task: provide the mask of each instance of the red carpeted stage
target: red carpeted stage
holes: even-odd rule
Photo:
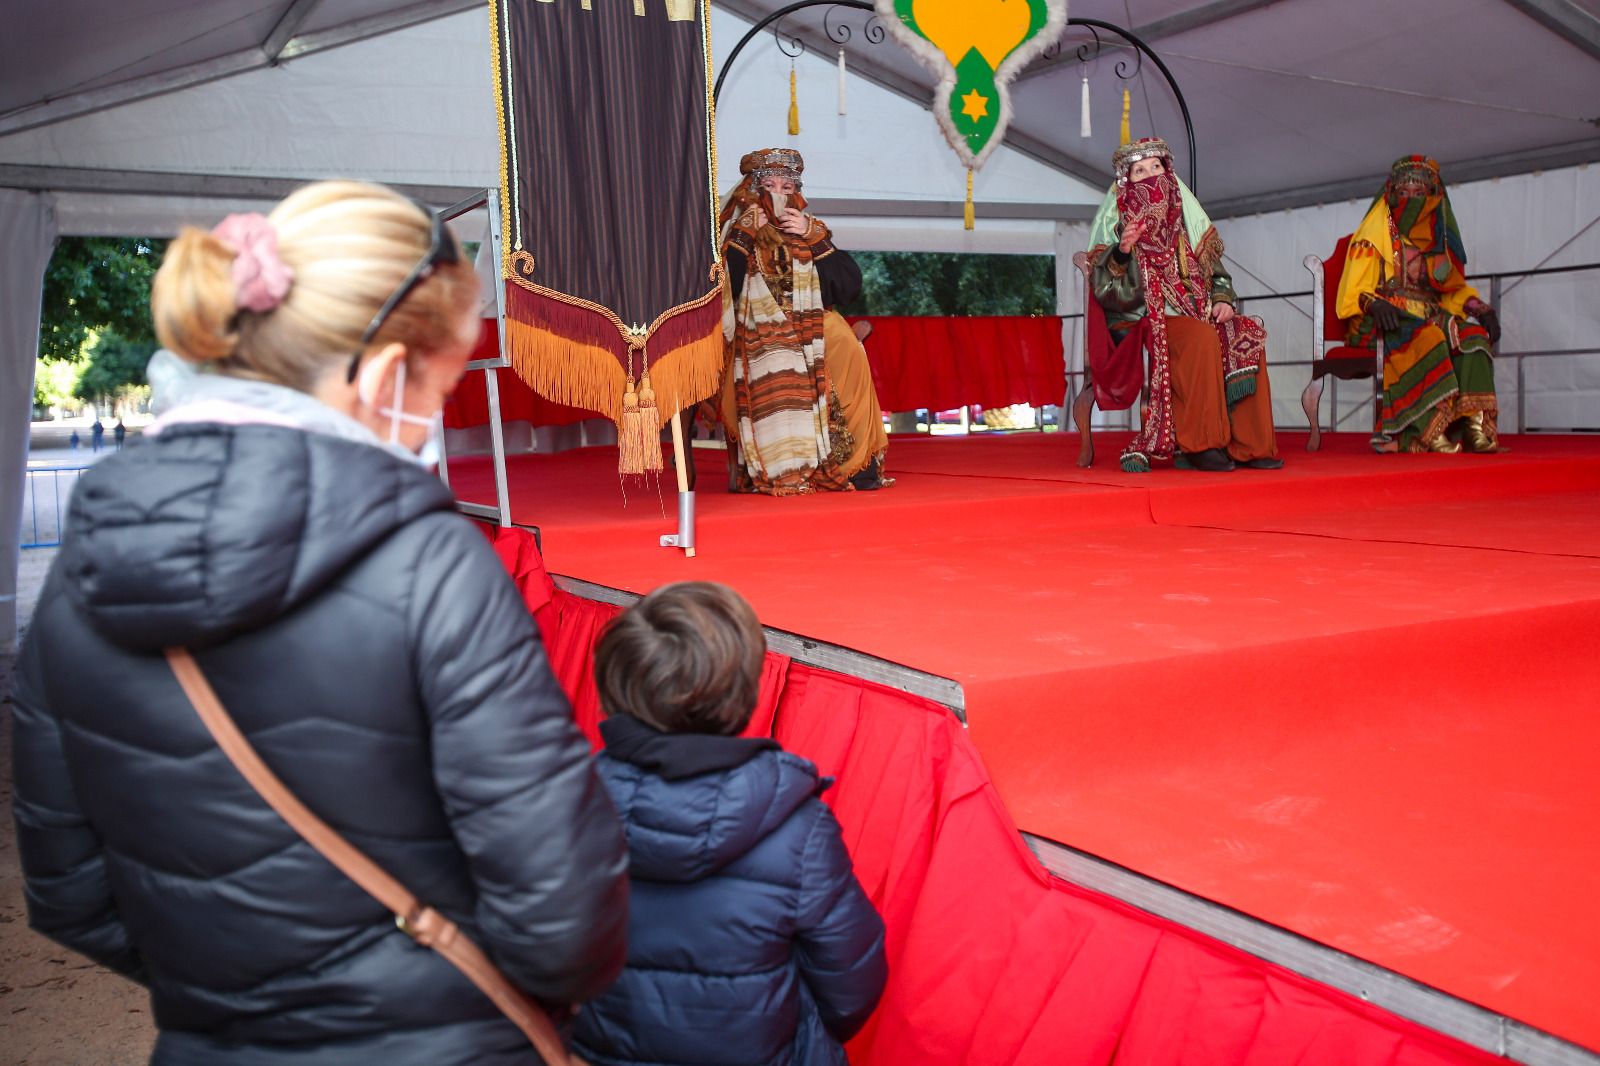
[[[1508,437],[1511,453],[1497,456],[1375,456],[1357,436],[1330,436],[1316,455],[1283,434],[1284,471],[1120,473],[1114,459],[1126,436],[1104,433],[1097,467],[1078,470],[1075,434],[893,440],[887,466],[900,483],[885,492],[786,499],[726,495],[722,452],[699,450],[698,559],[656,545],[676,525],[670,467],[659,488],[630,482],[624,504],[611,448],[511,459],[513,520],[539,527],[550,571],[636,593],[686,577],[727,581],[751,599],[764,623],[959,681],[974,744],[1016,826],[1248,914],[1588,1048],[1600,1048],[1600,914],[1600,810],[1593,798],[1600,757],[1600,438]],[[466,501],[493,498],[487,461],[454,459],[451,482]]]

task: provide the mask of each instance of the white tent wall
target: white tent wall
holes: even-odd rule
[[[12,649],[17,631],[16,598],[24,481],[34,383],[33,377],[38,349],[41,295],[44,272],[57,237],[53,205],[47,196],[0,188],[0,652]]]
[[[1469,274],[1600,262],[1600,166],[1580,166],[1449,186],[1450,195],[1467,253]],[[1237,290],[1242,296],[1309,290],[1313,278],[1300,264],[1307,254],[1328,255],[1340,237],[1354,231],[1371,202],[1365,199],[1216,221]],[[1503,352],[1600,347],[1600,274],[1599,270],[1504,281],[1501,315]],[[1600,355],[1528,359],[1525,368],[1525,413],[1528,426],[1547,429],[1600,428]],[[1311,357],[1310,297],[1291,300],[1246,300],[1246,313],[1261,316],[1267,326],[1276,422],[1281,428],[1305,425],[1298,398],[1309,378],[1309,365],[1285,366],[1289,361],[1307,362]],[[1349,415],[1340,429],[1366,432],[1370,427],[1370,382],[1340,383],[1340,413]],[[1517,430],[1516,361],[1505,357],[1496,366],[1502,429]],[[1484,300],[1490,297],[1488,280],[1476,281]],[[1330,395],[1324,390],[1323,419],[1327,425]],[[1374,179],[1373,194],[1381,185],[1381,177]]]

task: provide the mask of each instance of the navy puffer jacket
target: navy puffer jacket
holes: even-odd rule
[[[582,1009],[575,1026],[575,1050],[597,1066],[804,1066],[846,1063],[841,1045],[862,1027],[879,999],[886,977],[882,921],[858,885],[834,815],[816,796],[824,787],[814,765],[767,740],[661,733],[627,716],[614,716],[601,723],[607,747],[596,764],[626,826],[632,882],[628,960],[622,976],[608,992]]]
[[[539,1061],[521,1033],[440,956],[411,942],[384,909],[317,854],[257,796],[212,741],[160,655],[165,645],[188,644],[231,714],[265,760],[310,808],[426,901],[457,920],[521,987],[551,1003],[575,1003],[601,992],[623,963],[626,914],[625,855],[621,830],[522,602],[482,535],[458,515],[437,478],[378,447],[284,427],[179,425],[96,464],[74,490],[68,531],[20,657],[15,705],[15,809],[31,924],[52,939],[148,984],[160,1033],[154,1061],[199,1066],[528,1064]]]

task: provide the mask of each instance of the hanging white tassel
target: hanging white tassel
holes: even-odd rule
[[[843,116],[847,114],[846,99],[846,61],[844,48],[840,48],[838,52],[838,97],[837,114]]]
[[[1092,137],[1091,122],[1090,89],[1088,76],[1085,74],[1082,79],[1081,98],[1080,138],[1088,138]]]

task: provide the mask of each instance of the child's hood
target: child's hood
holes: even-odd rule
[[[599,757],[598,768],[625,825],[633,876],[653,881],[688,882],[707,877],[744,855],[832,782],[820,779],[814,763],[783,751],[771,740],[710,737],[682,734],[640,735],[650,728],[631,720],[609,719],[602,726],[610,749]],[[676,776],[674,766],[704,769],[689,776]],[[707,757],[706,748],[714,745],[719,754]]]

